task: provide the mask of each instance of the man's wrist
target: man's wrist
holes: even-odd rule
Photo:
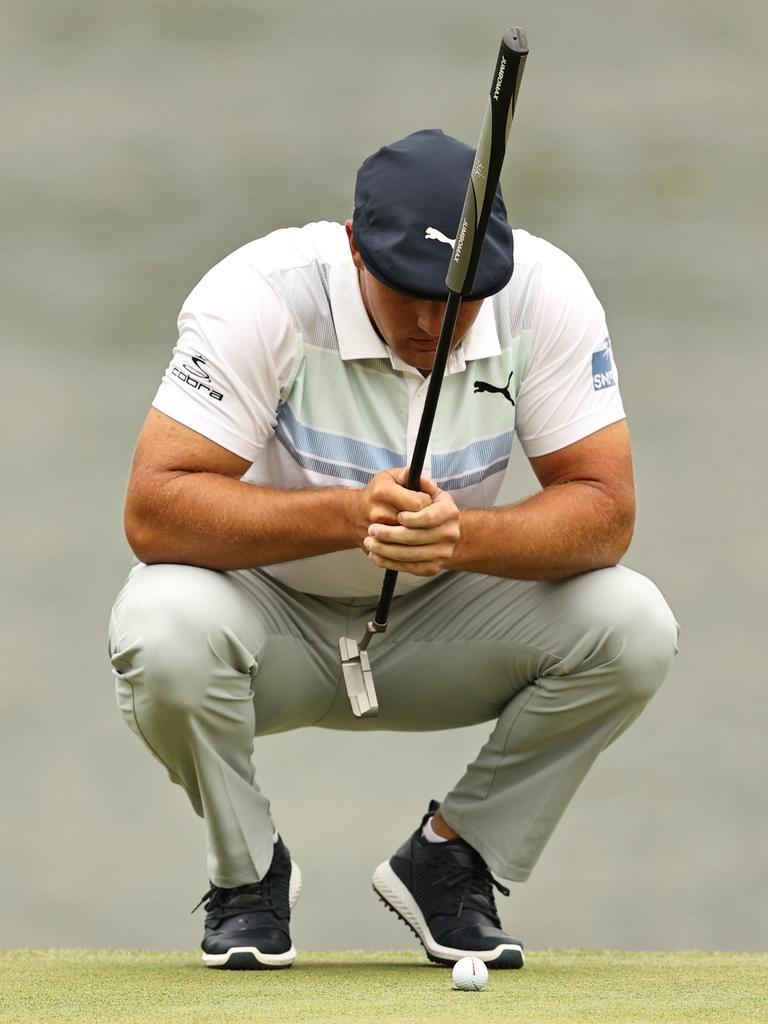
[[[347,487],[339,487],[334,489],[336,502],[336,511],[342,524],[345,538],[348,542],[347,547],[352,548],[360,547],[367,530],[367,524],[364,520],[362,494],[362,489]]]
[[[459,508],[459,521],[460,537],[455,547],[450,560],[446,568],[452,571],[466,571],[471,559],[471,545],[479,512],[484,510]]]

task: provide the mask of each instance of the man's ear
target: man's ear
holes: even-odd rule
[[[364,265],[354,238],[352,226],[354,224],[350,218],[345,223],[345,227],[354,264],[359,271],[364,270]]]

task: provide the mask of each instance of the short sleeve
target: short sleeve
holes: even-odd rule
[[[178,319],[178,341],[153,403],[153,407],[251,463],[274,432],[280,394],[296,370],[297,340],[290,314],[271,286],[254,268],[226,260],[209,272],[185,301]]]
[[[516,419],[517,433],[524,451],[529,458],[550,453],[567,446],[612,423],[625,418],[618,382],[618,377],[604,311],[585,275],[571,257],[545,242],[546,247],[541,261],[537,295],[533,318],[530,358],[517,398]]]

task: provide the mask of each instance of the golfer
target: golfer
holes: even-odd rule
[[[500,926],[493,890],[509,891],[493,877],[524,882],[597,755],[632,723],[662,683],[676,648],[677,625],[654,583],[619,564],[632,536],[635,506],[629,438],[605,313],[578,265],[551,244],[510,225],[498,190],[472,292],[462,303],[419,492],[404,487],[447,297],[445,280],[474,150],[437,130],[425,130],[379,149],[359,168],[352,220],[279,230],[234,252],[205,275],[182,306],[176,347],[138,441],[126,499],[126,536],[138,560],[114,606],[110,641],[118,701],[125,719],[206,821],[208,877],[203,960],[211,968],[285,968],[295,960],[289,917],[301,879],[255,777],[251,759],[256,736],[297,728],[444,730],[488,721],[491,734],[471,765],[447,783],[412,835],[372,875],[378,895],[416,932],[430,960],[450,964],[469,954],[498,969],[523,966],[523,946]],[[338,637],[362,635],[376,605],[384,568],[400,571],[387,634],[368,648],[381,710],[377,718],[354,717],[343,684]],[[514,506],[495,505],[516,435],[542,488]]]

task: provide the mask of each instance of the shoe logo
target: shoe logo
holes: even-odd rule
[[[509,387],[513,374],[511,370],[506,386],[502,387],[497,386],[481,381],[474,381],[474,394],[483,392],[494,393],[501,393],[514,407],[515,403],[509,391]]]
[[[455,240],[448,237],[440,231],[432,227],[427,227],[425,231],[425,239],[438,241],[450,245],[452,248],[455,244]]]
[[[617,385],[617,379],[611,356],[611,344],[609,336],[606,336],[599,349],[592,354],[592,370],[593,390],[601,390]]]

